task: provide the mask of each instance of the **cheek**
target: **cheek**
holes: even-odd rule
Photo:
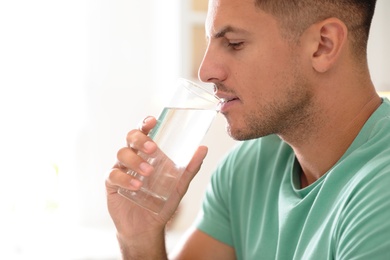
[[[254,82],[263,82],[267,85],[274,80],[287,72],[289,68],[288,64],[290,63],[290,59],[286,58],[286,54],[283,54],[280,50],[272,49],[266,53],[261,52],[257,52],[252,55],[246,61],[244,65],[248,71],[248,77],[254,77],[252,78],[257,81]]]
[[[272,63],[264,64],[259,67],[253,66],[249,68],[250,72],[247,77],[247,89],[246,98],[253,101],[253,103],[257,103],[260,101],[266,101],[273,98],[278,95],[279,92],[283,91],[284,88],[288,81],[288,73],[287,68],[283,68],[273,65],[276,63]]]

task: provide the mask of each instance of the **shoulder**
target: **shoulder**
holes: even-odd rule
[[[384,163],[384,157],[378,157],[367,162],[366,166],[361,168],[350,181],[343,187],[345,194],[345,202],[342,208],[342,213],[339,218],[337,232],[337,253],[341,259],[351,259],[359,255],[367,259],[371,258],[376,259],[378,255],[390,257],[389,249],[390,245],[389,234],[390,236],[390,188],[389,190],[390,177],[389,152],[386,159],[387,163]]]
[[[340,215],[337,235],[338,239],[338,253],[341,258],[350,259],[357,255],[364,255],[367,259],[375,255],[385,255],[389,256],[390,240],[388,239],[390,232],[390,191],[389,187],[390,181],[390,104],[388,100],[384,100],[383,104],[372,116],[367,122],[360,137],[355,141],[353,151],[341,161],[337,179],[342,181],[341,186],[341,194],[343,198],[342,214]]]

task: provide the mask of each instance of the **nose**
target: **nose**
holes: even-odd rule
[[[211,43],[209,43],[206,50],[202,61],[198,71],[198,75],[199,79],[203,82],[210,83],[214,83],[221,82],[225,80],[227,75],[226,71],[226,67],[223,63],[223,59],[222,57],[214,47],[209,44]]]

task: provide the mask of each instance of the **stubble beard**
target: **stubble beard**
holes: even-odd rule
[[[227,123],[227,132],[233,139],[241,141],[258,138],[273,134],[276,134],[285,139],[296,141],[302,141],[307,137],[306,133],[310,132],[310,128],[315,127],[314,98],[309,86],[304,78],[295,70],[292,80],[284,83],[290,85],[279,98],[274,100],[266,105],[259,103],[255,109],[244,114],[241,119],[244,123],[244,127],[236,128],[234,124],[233,119],[226,115]]]

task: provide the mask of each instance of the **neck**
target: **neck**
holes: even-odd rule
[[[381,104],[381,100],[374,90],[368,97],[358,103],[353,98],[351,103],[346,100],[342,101],[346,104],[337,106],[340,110],[322,119],[322,123],[316,128],[315,134],[306,133],[304,140],[301,138],[295,143],[293,139],[289,141],[282,137],[287,142],[291,145],[302,168],[301,181],[301,187],[305,187],[313,183],[323,175],[341,158],[358,134],[365,123],[372,114]]]

